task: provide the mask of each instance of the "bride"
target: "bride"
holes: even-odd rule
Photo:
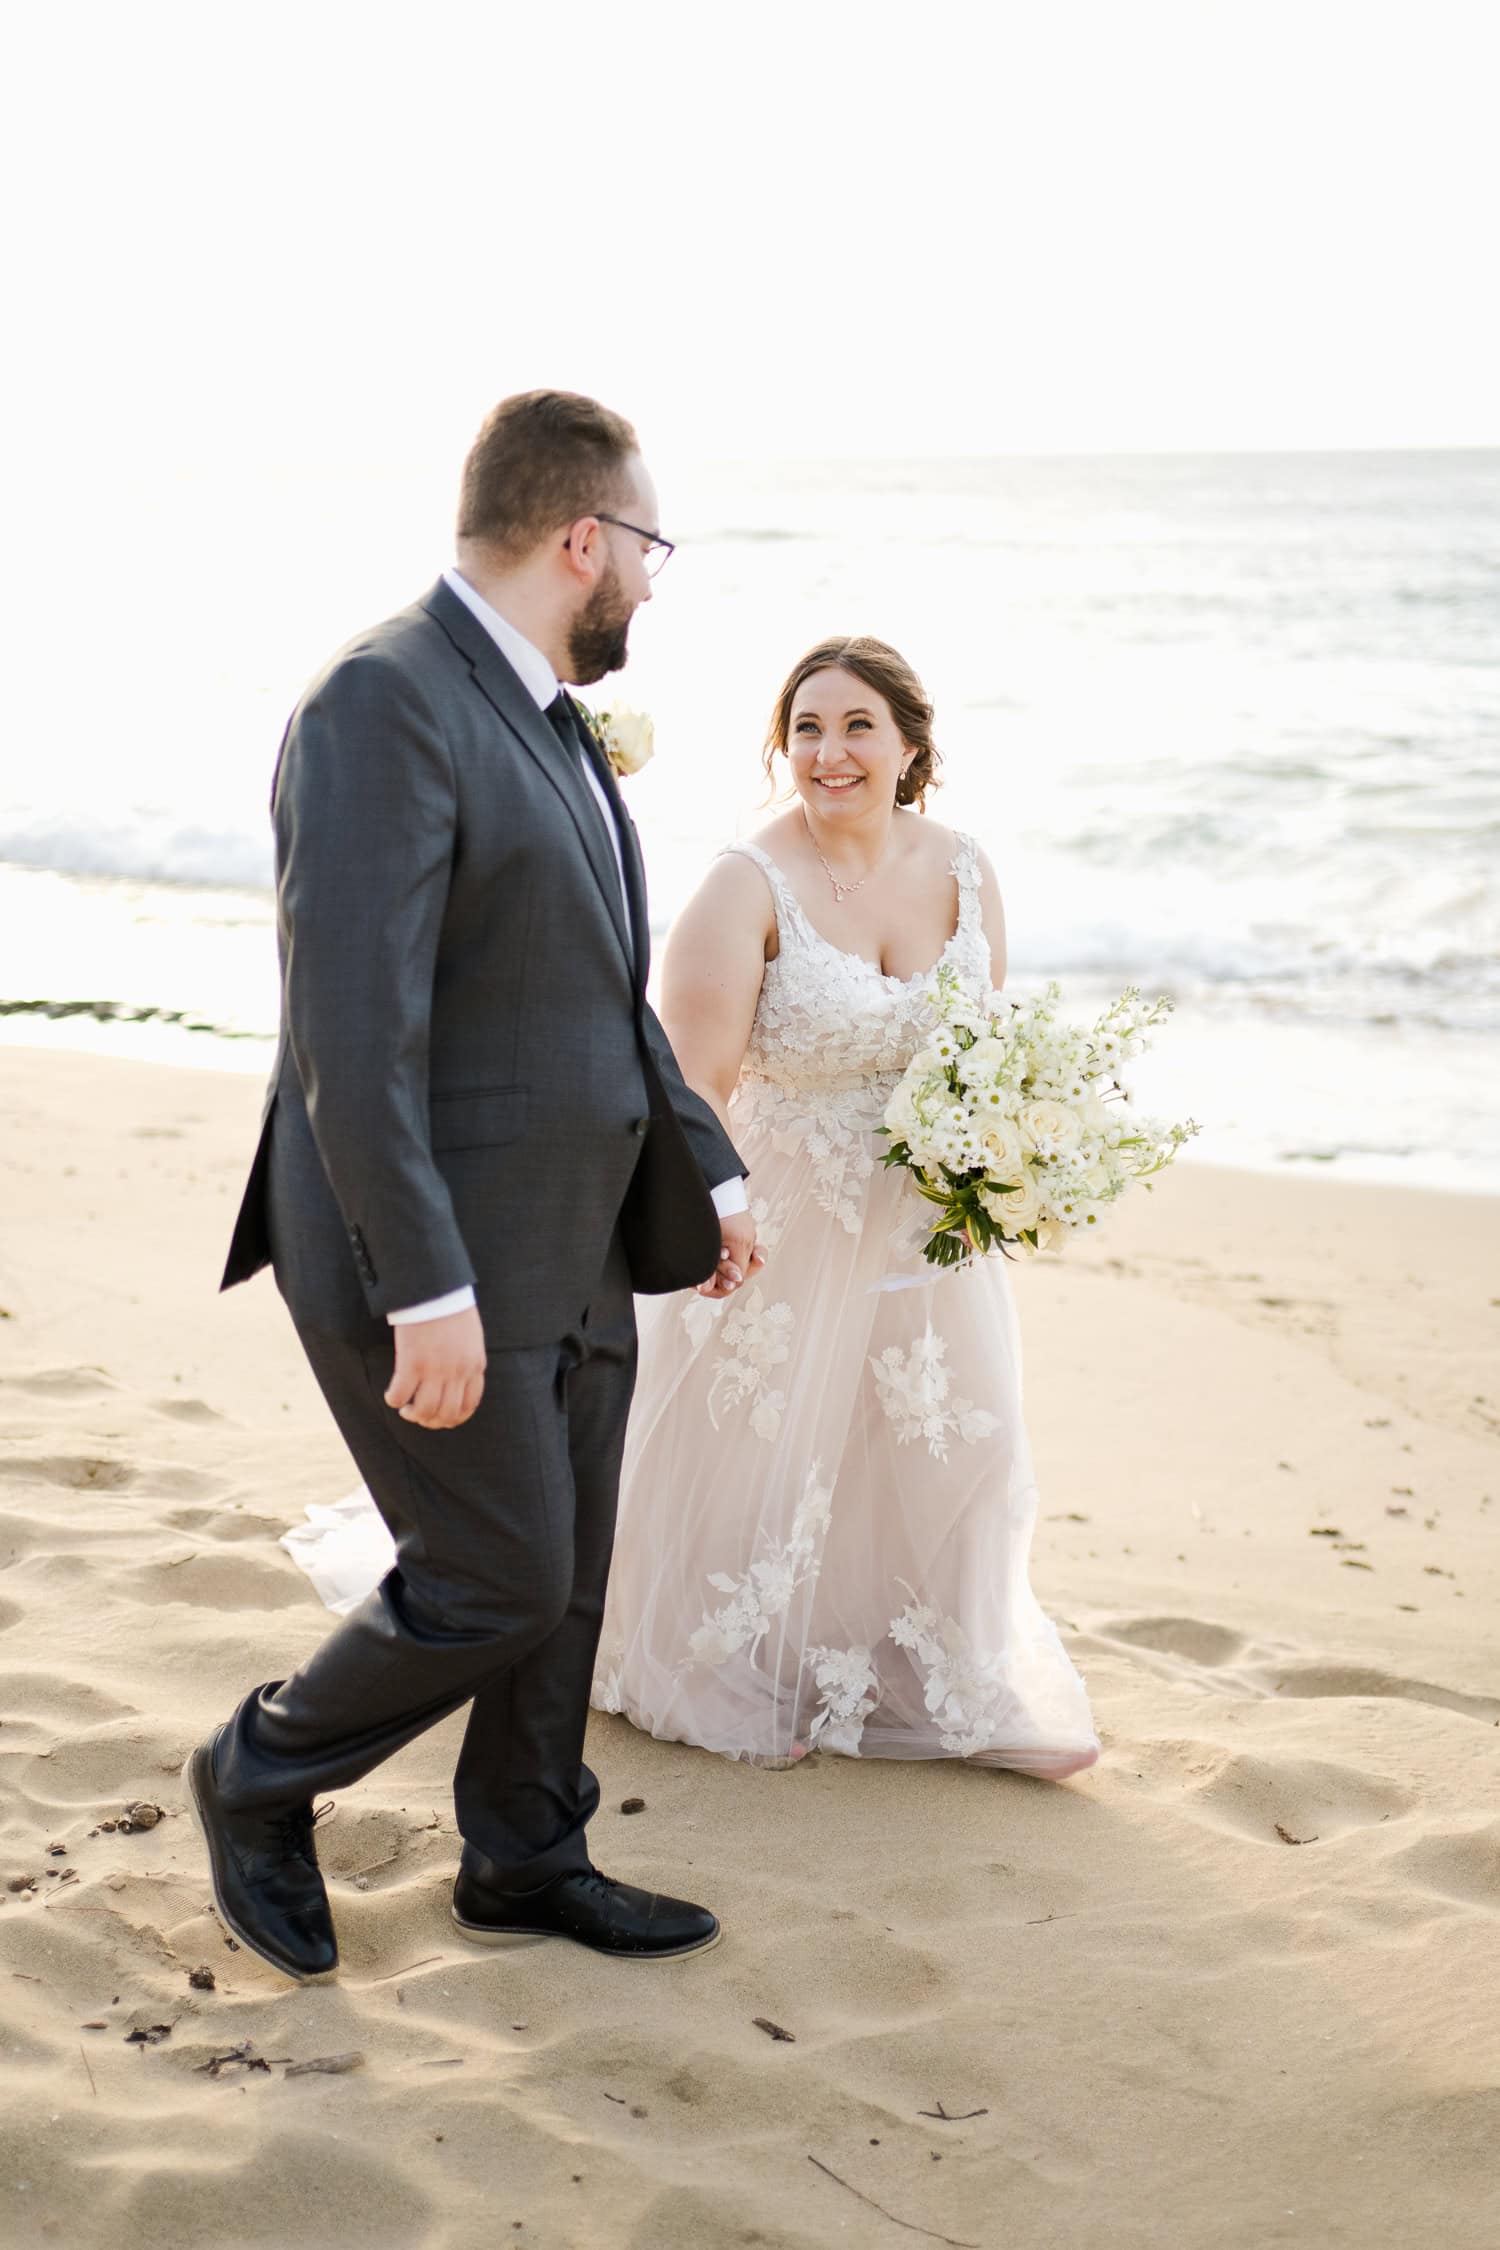
[[[774,780],[784,757],[796,796],[789,809],[719,856],[676,925],[666,952],[660,1014],[687,1080],[714,1107],[745,1159],[764,1264],[728,1299],[693,1293],[639,1300],[640,1364],[622,1472],[619,1522],[592,1701],[656,1736],[776,1767],[819,1749],[870,1758],[957,1758],[1059,1780],[1094,1763],[1099,1751],[1082,1682],[1030,1588],[1027,1565],[1038,1499],[1021,1411],[1020,1362],[1007,1268],[997,1257],[946,1272],[924,1263],[925,1207],[904,1172],[881,1167],[883,1109],[930,1023],[923,994],[944,963],[980,998],[1004,983],[1004,923],[994,872],[971,838],[921,817],[935,781],[931,707],[912,668],[886,643],[863,637],[820,642],[793,669],[775,706],[765,761]],[[388,1534],[362,1495],[285,1540],[336,1607],[364,1592],[390,1563]]]
[[[750,840],[727,847],[678,921],[664,959],[662,1018],[686,1078],[717,1111],[746,1160],[765,1269],[729,1300],[691,1294],[641,1303],[641,1361],[622,1474],[620,1517],[593,1700],[656,1735],[767,1764],[789,1763],[815,1748],[867,1757],[962,1758],[1057,1779],[1093,1764],[1099,1752],[1082,1683],[1027,1581],[1037,1495],[1021,1412],[1020,1368],[1008,1273],[997,1258],[944,1274],[922,1261],[926,1208],[901,1172],[882,1168],[879,1126],[891,1091],[925,1035],[924,989],[944,962],[981,998],[1005,978],[1003,911],[992,869],[972,840],[921,817],[935,774],[931,708],[912,669],[884,642],[859,637],[820,642],[794,668],[774,706],[766,767],[786,758],[796,801]]]

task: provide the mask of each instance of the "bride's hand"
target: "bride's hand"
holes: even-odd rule
[[[721,1250],[719,1264],[714,1274],[697,1287],[697,1293],[711,1299],[729,1297],[765,1265],[765,1253],[757,1246],[755,1221],[748,1211],[721,1218]]]

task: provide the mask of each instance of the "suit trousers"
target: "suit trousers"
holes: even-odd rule
[[[630,1275],[618,1233],[580,1326],[553,1345],[491,1352],[480,1408],[458,1429],[430,1431],[404,1421],[383,1402],[395,1355],[390,1331],[366,1344],[299,1328],[299,1337],[335,1420],[397,1545],[396,1566],[290,1678],[265,1684],[246,1698],[217,1741],[215,1775],[230,1810],[298,1803],[353,1782],[466,1701],[471,1705],[455,1776],[455,1806],[465,1865],[494,1887],[523,1890],[589,1864],[584,1830],[598,1803],[598,1783],[581,1756],[612,1546],[621,1458],[637,1357]]]

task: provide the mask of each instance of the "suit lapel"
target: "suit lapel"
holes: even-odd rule
[[[546,717],[482,624],[441,580],[421,602],[470,666],[477,686],[522,743],[566,808],[600,889],[614,931],[633,974],[637,969],[625,924],[618,872],[595,808],[582,794],[588,785],[565,765],[566,753]],[[621,827],[622,845],[627,831]]]

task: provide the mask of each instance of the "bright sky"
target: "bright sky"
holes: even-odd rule
[[[1500,194],[1487,0],[1052,0],[767,0],[734,9],[691,0],[541,0],[525,10],[493,0],[264,0],[245,8],[94,3],[28,11],[8,33],[8,208],[25,219],[9,281],[11,377],[20,356],[22,462],[41,502],[78,511],[229,455],[231,487],[269,467],[441,464],[445,502],[466,440],[494,397],[540,381],[597,391],[635,418],[655,458],[1500,442],[1500,331],[1491,237]]]

